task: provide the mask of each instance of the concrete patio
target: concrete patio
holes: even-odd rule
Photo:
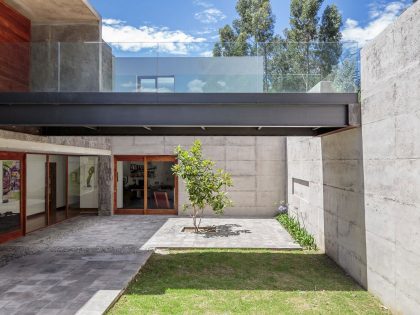
[[[142,249],[146,250],[163,249],[180,249],[203,248],[228,248],[286,250],[302,249],[275,219],[243,218],[204,218],[200,227],[216,227],[216,232],[194,234],[182,231],[184,227],[192,227],[192,219],[179,217],[177,218],[169,218],[165,224],[160,228],[154,236],[143,245]]]
[[[203,219],[203,225],[216,225],[218,233],[210,235],[180,232],[183,226],[191,226],[191,218],[159,216],[113,216],[111,217],[78,217],[42,230],[34,232],[23,238],[0,245],[0,314],[102,314],[117,299],[150,256],[155,248],[263,248],[272,249],[296,249],[300,248],[274,219],[245,219],[223,218]]]

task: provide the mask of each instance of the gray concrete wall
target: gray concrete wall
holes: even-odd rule
[[[319,247],[359,283],[366,288],[366,252],[365,229],[363,194],[363,161],[360,129],[354,129],[321,138],[288,138],[287,142],[288,170],[288,199],[290,214],[298,218],[305,227],[315,238]]]
[[[308,232],[315,237],[318,246],[323,252],[325,249],[324,227],[323,188],[323,174],[322,165],[321,138],[296,137],[298,138],[287,138],[287,146],[288,194],[289,214],[299,219],[300,223],[304,225]]]
[[[46,143],[62,145],[80,147],[91,148],[105,150],[110,150],[111,146],[110,138],[104,137],[96,137],[82,136],[84,137],[76,136],[72,137],[52,136],[48,137],[28,134],[4,130],[0,129],[0,139],[6,139],[15,140],[28,141],[36,143]]]
[[[233,175],[234,186],[229,191],[235,205],[225,211],[225,215],[256,216],[274,216],[279,202],[286,199],[286,139],[282,137],[199,137],[203,144],[203,151],[205,156],[215,161],[217,167],[225,169]],[[112,155],[172,155],[177,144],[188,148],[196,138],[192,137],[112,137]],[[187,202],[187,196],[181,180],[179,180],[179,209],[183,209],[181,205]],[[184,214],[180,210],[180,215]]]
[[[326,253],[360,284],[366,288],[367,284],[366,257],[366,249],[364,199],[363,165],[362,142],[362,130],[358,128],[323,137],[321,141],[322,149],[323,193],[325,248]]]
[[[48,91],[87,92],[110,91],[112,87],[112,51],[108,45],[102,43],[101,36],[100,25],[98,22],[91,24],[61,24],[43,25],[35,24],[32,26],[31,49],[31,91]]]
[[[379,296],[384,304],[403,314],[419,314],[420,304],[420,120],[420,3],[418,2],[400,16],[398,20],[362,50],[362,107],[365,193],[368,290]]]

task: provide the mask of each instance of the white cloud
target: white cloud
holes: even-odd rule
[[[103,24],[110,25],[116,25],[124,23],[124,21],[116,19],[108,18],[110,19],[103,19],[102,22]]]
[[[204,57],[213,57],[213,52],[211,51],[205,51],[199,54],[201,55],[199,56]]]
[[[223,12],[216,8],[208,8],[204,10],[194,14],[195,19],[205,24],[213,24],[225,19],[227,17],[226,16]]]
[[[371,7],[369,14],[370,18],[370,22],[364,27],[360,26],[358,21],[351,19],[346,20],[342,33],[344,41],[353,41],[358,42],[361,47],[378,35],[389,25],[396,19],[407,6],[406,1],[395,1],[384,5],[385,4],[374,3]]]
[[[196,6],[200,6],[205,8],[209,8],[213,7],[213,4],[203,0],[194,0],[193,2]]]
[[[227,83],[224,81],[221,80],[216,83],[221,87],[224,88],[227,86]]]
[[[102,34],[103,38],[106,42],[110,43],[115,47],[124,51],[137,52],[143,49],[159,49],[159,51],[167,53],[183,55],[187,54],[190,50],[196,48],[191,43],[200,43],[205,41],[205,39],[200,37],[196,37],[179,30],[170,30],[169,28],[165,27],[143,26],[137,27],[129,25],[124,21],[113,19],[103,19]]]
[[[187,84],[188,90],[188,92],[193,93],[202,93],[205,91],[203,90],[207,83],[203,82],[202,80],[196,79],[191,81]]]

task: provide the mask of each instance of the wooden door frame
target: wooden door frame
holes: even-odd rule
[[[16,160],[20,161],[20,229],[2,234],[0,234],[0,243],[8,241],[25,235],[26,233],[26,154],[17,152],[0,152],[0,160]]]
[[[118,162],[131,162],[129,161],[138,162],[144,162],[144,196],[147,196],[148,182],[148,172],[147,165],[149,161],[166,162],[172,162],[177,163],[176,156],[170,155],[114,155],[114,204],[113,206],[114,210],[114,214],[118,214],[125,215],[123,214],[156,215],[178,215],[178,178],[174,175],[174,209],[148,209],[147,204],[147,197],[144,198],[144,209],[118,209],[117,204],[118,180]]]

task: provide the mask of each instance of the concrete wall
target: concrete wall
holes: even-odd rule
[[[361,285],[366,287],[366,251],[365,228],[363,194],[363,161],[360,129],[354,129],[321,138],[288,138],[287,142],[288,170],[288,200],[290,212],[293,216],[298,217],[300,221],[315,238],[320,249],[335,261]]]
[[[287,146],[288,192],[289,214],[297,218],[314,237],[320,250],[325,251],[324,227],[323,190],[323,175],[321,145],[321,138],[316,138],[298,137],[296,138],[287,138]]]
[[[110,91],[112,87],[112,49],[107,45],[102,43],[100,25],[99,23],[89,24],[51,24],[43,25],[35,24],[32,26],[31,51],[31,91],[45,91],[52,92],[56,91],[71,92],[87,92]]]
[[[362,107],[365,192],[368,290],[379,296],[383,303],[395,311],[405,314],[418,314],[420,309],[420,123],[420,3],[418,2],[400,16],[398,20],[362,50]]]
[[[88,148],[94,149],[107,150],[111,149],[111,144],[110,139],[106,137],[74,136],[67,137],[59,136],[49,136],[49,137],[34,135],[27,134],[4,130],[0,129],[0,139],[15,140],[25,141],[32,142],[38,146],[40,144],[54,144],[68,146]],[[26,147],[27,151],[31,153],[31,147]],[[13,148],[9,148],[5,151],[13,151]],[[3,149],[0,145],[0,151]]]
[[[335,261],[363,287],[367,287],[366,270],[366,249],[364,199],[363,160],[361,135],[362,131],[358,128],[323,137],[321,141],[322,145],[323,192],[325,247],[326,253]]]
[[[226,215],[263,216],[274,216],[279,202],[286,199],[286,139],[282,137],[198,137],[203,143],[203,151],[206,157],[216,161],[216,166],[225,169],[233,175],[234,186],[230,190],[230,195],[236,205],[226,210]],[[196,137],[112,137],[112,155],[172,155],[177,144],[188,148],[193,142]],[[179,208],[182,209],[182,204],[187,203],[187,197],[181,180],[179,186]]]

